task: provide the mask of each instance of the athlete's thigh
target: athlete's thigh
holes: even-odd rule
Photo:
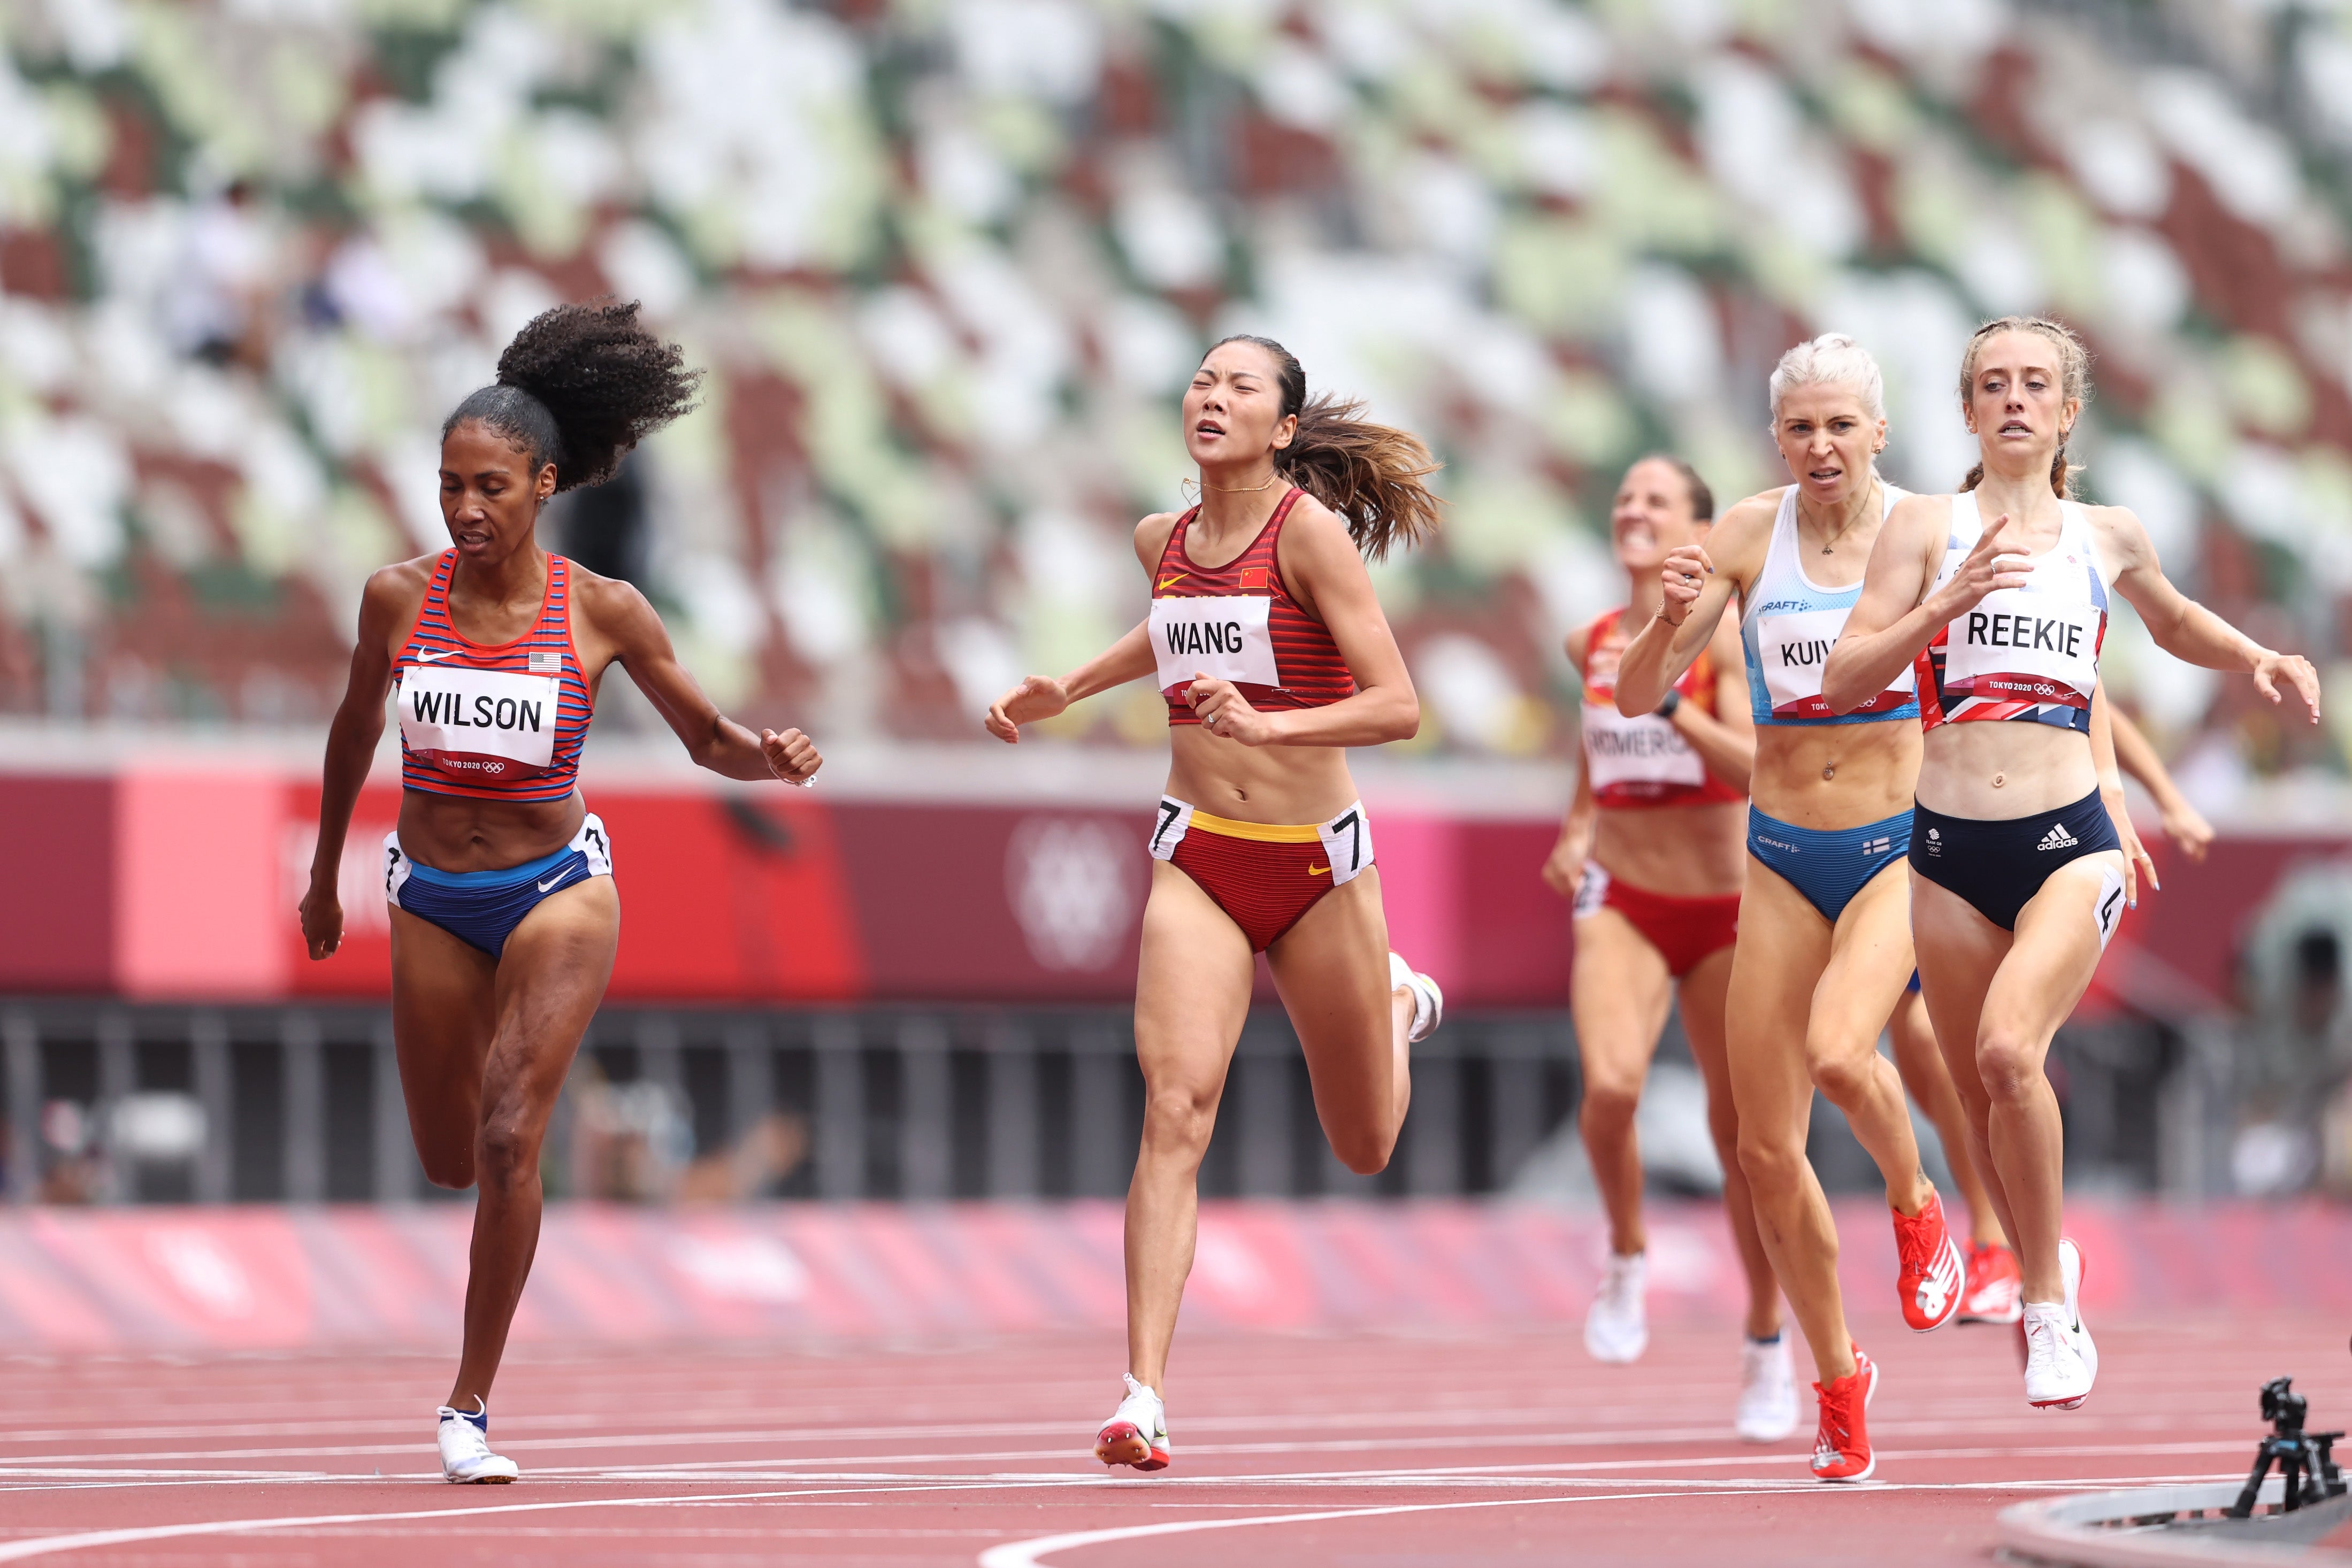
[[[468,1173],[484,1071],[495,1031],[495,960],[479,949],[419,916],[391,904],[392,1007],[395,1051],[413,1135],[427,1170],[436,1180],[470,1177]]]
[[[1586,1086],[1602,1085],[1631,1093],[1639,1091],[1673,999],[1673,983],[1665,959],[1620,911],[1605,907],[1575,919],[1571,989],[1571,1015]]]
[[[588,877],[543,899],[509,935],[497,969],[497,1033],[484,1075],[483,1121],[535,1136],[543,1129],[585,1030],[604,995],[614,967],[620,928],[620,904],[611,875]]]
[[[1269,969],[1302,1046],[1318,1112],[1327,1125],[1378,1121],[1394,1114],[1395,1064],[1387,928],[1376,865],[1321,896],[1267,951]]]
[[[1987,989],[1979,1036],[2033,1044],[2038,1061],[2058,1026],[2071,1014],[2089,983],[2103,951],[2100,903],[2111,895],[2119,898],[2123,866],[2121,852],[2109,851],[2076,859],[2052,873],[2019,913],[2014,942]]]
[[[1727,1004],[1725,1037],[1728,1077],[1744,1129],[1784,1137],[1793,1132],[1801,1145],[1813,1091],[1806,1061],[1806,1036],[1815,986],[1830,956],[1832,930],[1801,893],[1752,856],[1748,863]]]
[[[1973,1116],[1980,1116],[1989,1103],[1976,1064],[1976,1046],[1982,1007],[1991,982],[2011,947],[2012,936],[1991,923],[1963,898],[1914,871],[1913,878],[1913,921],[1916,960],[1922,982],[1921,995],[1939,1048],[1955,1085]]]
[[[1255,977],[1254,955],[1241,928],[1191,876],[1171,863],[1155,860],[1141,928],[1135,1021],[1138,1057],[1149,1091],[1185,1092],[1215,1103],[1248,1010]]]
[[[1729,1086],[1725,1037],[1734,967],[1734,950],[1728,946],[1706,956],[1682,978],[1676,988],[1685,1036],[1712,1102],[1729,1105]]]
[[[1907,866],[1896,860],[1865,884],[1842,911],[1832,938],[1832,952],[1813,991],[1809,1038],[1813,1048],[1847,1053],[1874,1052],[1886,1020],[1902,997],[1915,966]]]

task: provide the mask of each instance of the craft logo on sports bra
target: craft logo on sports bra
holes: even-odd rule
[[[1821,695],[1822,670],[1851,612],[1842,607],[1760,616],[1756,626],[1759,653],[1774,718],[1782,720],[1836,717]],[[1914,674],[1907,667],[1898,680],[1874,700],[1853,711],[1869,715],[1900,707],[1914,698]]]
[[[398,690],[403,740],[408,750],[452,775],[498,781],[530,779],[544,772],[552,761],[560,683],[557,677],[457,667],[413,665],[403,673]]]
[[[1155,657],[1159,687],[1163,690],[1192,682],[1199,674],[1240,684],[1273,687],[1281,685],[1269,631],[1270,597],[1254,595],[1154,598],[1148,625]]]

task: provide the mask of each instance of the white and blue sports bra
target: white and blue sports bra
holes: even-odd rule
[[[1874,722],[1919,717],[1913,669],[1906,668],[1895,685],[1862,706],[1842,716],[1832,711],[1821,696],[1823,665],[1863,589],[1860,581],[1835,589],[1816,584],[1804,573],[1798,528],[1796,487],[1783,491],[1764,566],[1747,595],[1740,626],[1753,722],[1759,726],[1810,726]],[[1883,483],[1885,515],[1909,493]]]

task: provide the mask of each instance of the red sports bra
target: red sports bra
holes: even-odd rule
[[[1587,779],[1597,805],[1604,809],[1647,808],[1742,801],[1746,793],[1715,776],[1668,719],[1654,713],[1629,718],[1619,712],[1613,700],[1618,667],[1625,640],[1620,633],[1622,607],[1600,615],[1588,628],[1582,716],[1582,742]],[[1673,686],[1685,699],[1713,705],[1716,684],[1711,654],[1704,650]]]
[[[448,590],[458,553],[452,548],[438,559],[416,620],[394,663],[405,788],[444,795],[535,802],[562,800],[574,791],[580,753],[593,713],[593,698],[571,636],[567,559],[550,554],[546,589],[538,620],[521,637],[495,648],[471,643],[455,628],[448,611]]]
[[[1214,570],[1196,566],[1185,549],[1190,526],[1200,511],[1196,507],[1178,519],[1158,560],[1149,624],[1160,686],[1167,701],[1171,726],[1197,724],[1200,720],[1185,698],[1185,688],[1201,674],[1234,682],[1253,706],[1265,711],[1328,706],[1355,694],[1355,683],[1327,626],[1303,610],[1286,590],[1276,561],[1280,530],[1303,490],[1292,487],[1250,545],[1234,561]]]

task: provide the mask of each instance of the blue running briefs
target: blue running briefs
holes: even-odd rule
[[[384,840],[386,895],[389,903],[435,924],[495,958],[501,956],[507,939],[526,915],[549,895],[593,876],[613,874],[609,840],[600,818],[590,812],[570,844],[550,854],[513,867],[461,873],[447,873],[415,862],[400,848],[396,830]]]
[[[1826,831],[1795,828],[1750,807],[1747,845],[1752,856],[1799,890],[1827,922],[1833,926],[1850,902],[1881,870],[1908,853],[1914,812],[1907,810],[1888,819],[1846,830]]]

